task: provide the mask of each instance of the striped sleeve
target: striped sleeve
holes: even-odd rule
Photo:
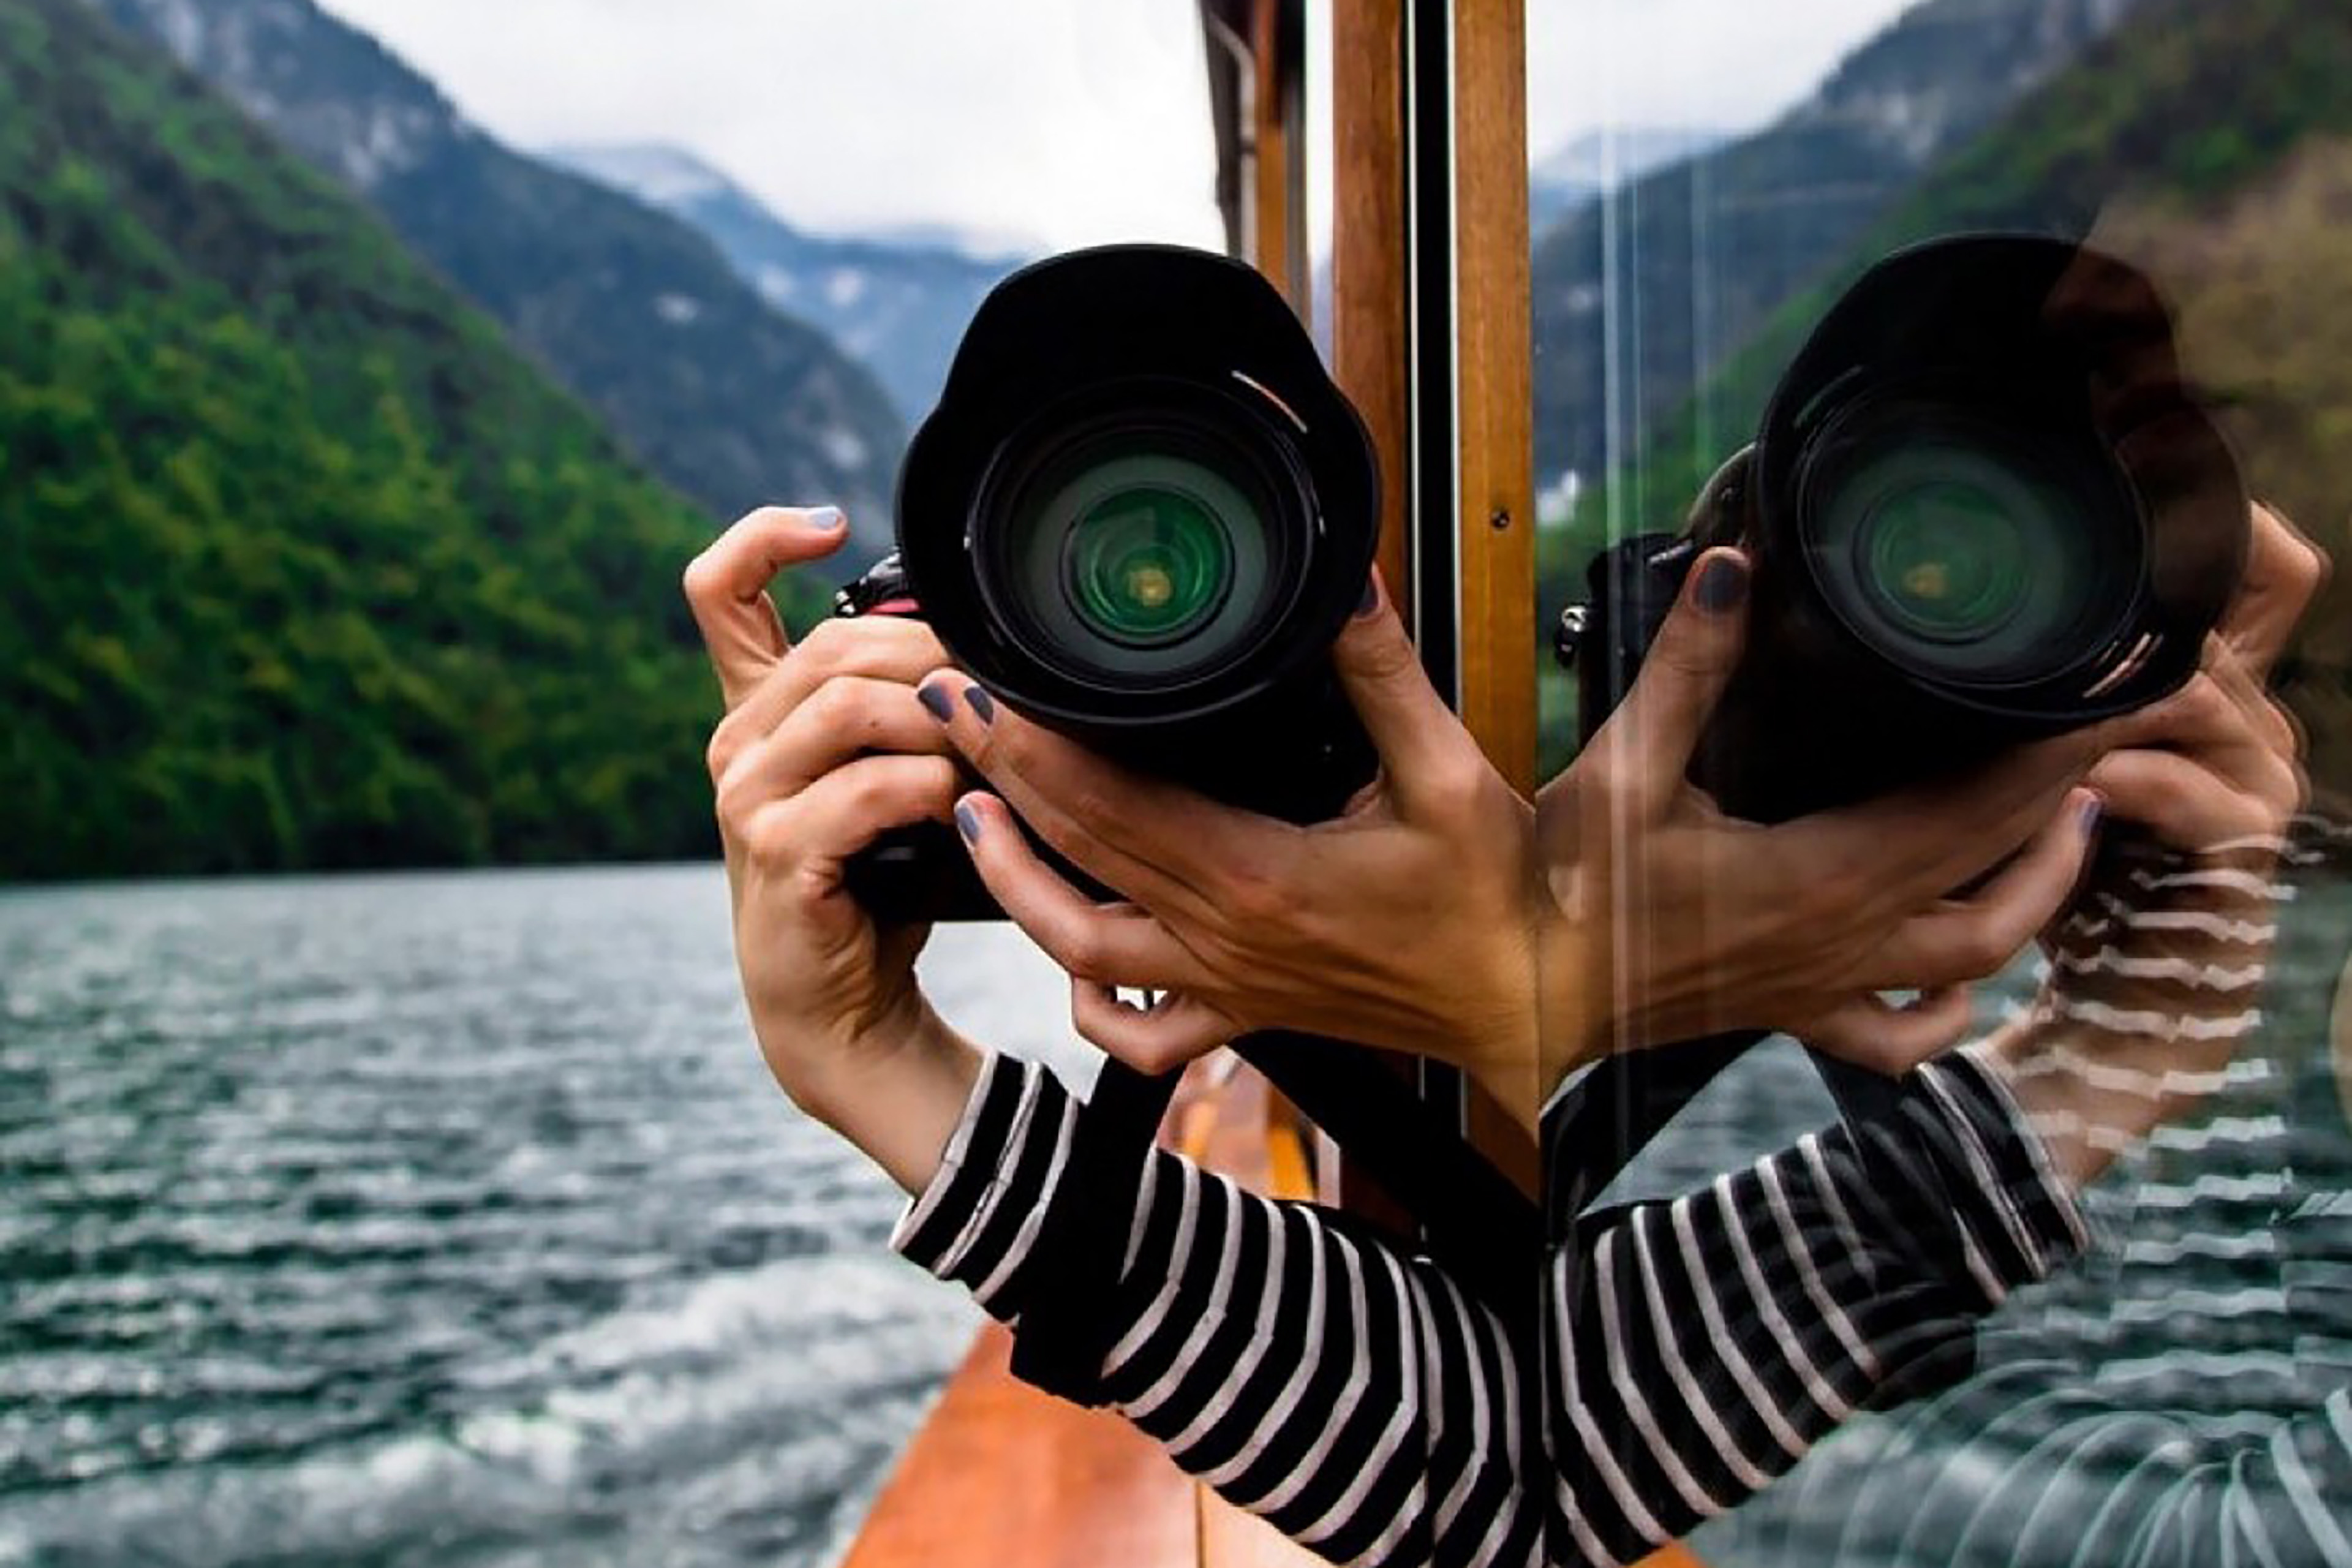
[[[1537,1563],[1544,1531],[1542,1488],[1523,1485],[1537,1448],[1522,1431],[1538,1415],[1531,1389],[1537,1354],[1430,1264],[1346,1215],[1311,1204],[1266,1200],[1165,1151],[1151,1151],[1141,1163],[1104,1377],[1114,1405],[1195,1476],[1334,1563],[1368,1564],[1524,1565]],[[1018,1327],[1026,1261],[1081,1108],[1045,1069],[994,1058],[982,1072],[933,1180],[910,1205],[892,1239],[897,1250],[935,1273],[968,1285],[989,1311]]]
[[[1553,1560],[1582,1563],[1626,1563],[1760,1489],[1855,1411],[1962,1376],[1972,1363],[1976,1322],[2018,1285],[2046,1276],[2088,1239],[2073,1195],[2048,1165],[1995,1073],[1968,1053],[1952,1054],[1905,1079],[1897,1115],[1859,1126],[1843,1123],[1680,1198],[1594,1215],[1549,1265],[1546,1431],[1555,1469]]]
[[[1162,1150],[1142,1159],[1104,1373],[1114,1405],[1193,1474],[1334,1563],[1382,1564],[1624,1564],[1761,1489],[1855,1411],[1966,1372],[1978,1320],[2017,1285],[2043,1276],[2084,1245],[2083,1221],[1990,1068],[1958,1054],[1910,1075],[1892,1119],[1829,1130],[1685,1197],[1595,1215],[1545,1271],[1543,1345],[1526,1343],[1433,1267],[1340,1213],[1258,1197]],[[917,1263],[971,1287],[992,1313],[1018,1325],[1026,1259],[1082,1109],[1042,1069],[997,1059],[983,1072],[934,1180],[908,1209],[894,1244]]]

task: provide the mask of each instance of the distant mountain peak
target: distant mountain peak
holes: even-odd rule
[[[1580,183],[1603,187],[1636,177],[1664,164],[1706,151],[1728,139],[1730,132],[1708,128],[1633,125],[1596,128],[1574,136],[1530,164],[1530,176],[1538,181]]]
[[[814,323],[872,369],[903,416],[919,418],[935,403],[955,347],[981,299],[996,281],[1035,252],[1016,241],[929,224],[852,234],[822,234],[788,222],[741,184],[692,150],[659,142],[554,147],[545,156],[575,173],[660,209],[697,227],[772,306]]]
[[[696,226],[657,204],[514,152],[469,124],[436,86],[388,48],[310,0],[84,0],[119,24],[156,40],[300,156],[362,195],[404,243],[505,326],[515,341],[606,420],[632,454],[715,515],[730,516],[774,499],[823,498],[841,501],[868,547],[887,542],[890,473],[903,441],[902,422],[876,377],[821,330],[775,307],[738,274]],[[676,180],[687,160],[667,148],[662,164]]]
[[[1607,126],[1581,132],[1531,163],[1528,173],[1531,227],[1538,232],[1570,212],[1660,168],[1709,153],[1730,140],[1728,132],[1697,128],[1653,126]]]
[[[545,149],[544,157],[663,207],[741,192],[738,184],[695,152],[665,142],[569,143]]]

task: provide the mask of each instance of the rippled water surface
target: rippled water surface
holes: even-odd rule
[[[884,1250],[901,1198],[853,1152],[787,1105],[761,1068],[740,1013],[715,867],[43,889],[0,893],[0,1564],[829,1564],[978,1321],[970,1305]],[[2352,1415],[2352,1152],[2326,1046],[2327,1011],[2352,934],[2352,889],[2331,888],[2298,904],[2269,1001],[2272,1021],[2223,1095],[2104,1183],[2090,1205],[2115,1247],[2055,1286],[2020,1294],[1989,1332],[1985,1378],[1937,1407],[1858,1419],[1786,1479],[1698,1538],[1718,1568],[1949,1563],[1964,1535],[1981,1563],[2074,1563],[2079,1540],[2025,1543],[2019,1489],[2051,1468],[2043,1438],[2062,1422],[2229,1470],[2308,1426]],[[1628,1178],[1632,1190],[1683,1191],[1828,1119],[1830,1108],[1801,1057],[1786,1047],[1756,1052],[1714,1086]],[[998,928],[942,932],[925,973],[942,1009],[981,1039],[1073,1063],[1061,984],[1016,935]],[[2068,1508],[2095,1509],[2109,1485],[2089,1471]]]
[[[735,992],[719,872],[677,868],[116,887],[0,893],[0,1563],[818,1563],[832,1559],[977,1321],[967,1302],[883,1250],[901,1197],[845,1145],[791,1110],[759,1065]],[[1064,1015],[1062,994],[994,932],[947,936],[926,967],[945,1010],[992,1039],[1013,1044]]]

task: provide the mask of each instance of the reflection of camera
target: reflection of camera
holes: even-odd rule
[[[1328,377],[1302,326],[1275,289],[1247,266],[1205,253],[1158,247],[1113,247],[1052,258],[1010,277],[984,300],[959,348],[941,402],[913,438],[899,479],[898,554],[840,595],[842,613],[919,613],[954,658],[1004,705],[1124,763],[1234,805],[1302,823],[1334,816],[1376,768],[1372,752],[1328,668],[1328,647],[1363,595],[1378,531],[1377,467],[1361,422]],[[851,864],[851,887],[876,914],[893,919],[974,917],[994,913],[961,849],[930,826],[892,836]]]
[[[2145,278],[2114,259],[2051,239],[1969,236],[1898,253],[1864,276],[1818,326],[1769,400],[1759,440],[1706,487],[1685,535],[1636,537],[1608,550],[1591,567],[1592,603],[1564,616],[1562,651],[1576,656],[1588,739],[1629,684],[1694,559],[1711,544],[1743,542],[1755,563],[1748,647],[1695,763],[1694,776],[1736,816],[1775,821],[1962,768],[2006,747],[2153,702],[2187,680],[2237,580],[2245,546],[2248,506],[2229,449],[2180,386],[2168,312]]]

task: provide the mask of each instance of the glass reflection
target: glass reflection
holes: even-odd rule
[[[1531,16],[1531,103],[1573,97],[1578,58],[1607,58],[1622,79],[1590,135],[1609,174],[1554,197],[1567,158],[1536,158],[1535,330],[1545,610],[1591,598],[1590,565],[1637,534],[1676,534],[1712,476],[1770,416],[1771,398],[1837,300],[1885,258],[1925,242],[1995,230],[2080,241],[2147,283],[2171,348],[2154,367],[2096,376],[2091,399],[2138,497],[2174,496],[2213,429],[2253,499],[2250,560],[2203,664],[2256,750],[2231,762],[2180,733],[2090,773],[2108,808],[2080,883],[2035,945],[1973,1000],[1977,1059],[1994,1063],[2062,1188],[2080,1184],[2083,1254],[1983,1316],[1969,1366],[1850,1415],[1782,1481],[1689,1535],[1708,1563],[2336,1563],[2352,1556],[2341,1513],[2352,1484],[2352,1150],[2342,986],[2352,922],[2342,871],[2347,616],[2324,561],[2343,552],[2342,442],[2352,398],[2322,303],[2340,289],[2343,253],[2324,216],[2343,200],[2342,108],[2317,84],[2352,47],[2337,19],[2282,4],[1931,4],[1808,9],[1759,54],[1757,19],[1730,5],[1538,7]],[[1944,651],[1970,641],[1991,669],[2016,653],[2062,588],[2114,567],[2130,540],[2032,552],[2049,491],[1979,483],[1986,471],[1912,441],[1886,460],[1884,504],[1826,509],[1829,552],[1868,610],[1845,629]],[[1748,1053],[1710,1080],[1600,1200],[1689,1194],[1817,1127],[1839,1110],[1785,1039]],[[1587,1447],[1613,1458],[1628,1491],[1597,1488],[1596,1521],[1652,1493],[1685,1503],[1656,1435],[1627,1415]],[[1709,102],[1737,103],[1844,27],[1812,76],[1739,128],[1677,146]],[[1547,762],[1570,756],[1612,683],[1546,674]],[[1730,753],[1737,761],[1850,714],[1853,685],[1823,680]],[[1847,749],[1795,745],[1813,793],[1872,792]],[[1949,324],[1949,294],[1926,287],[1895,302],[1877,341]],[[2046,431],[2024,390],[2004,408]],[[1580,1383],[1596,1423],[1615,1395]],[[2095,330],[2131,360],[2111,311]],[[1686,1475],[1704,1502],[1716,1489],[1702,1466]],[[2054,309],[2105,309],[2062,289]]]

